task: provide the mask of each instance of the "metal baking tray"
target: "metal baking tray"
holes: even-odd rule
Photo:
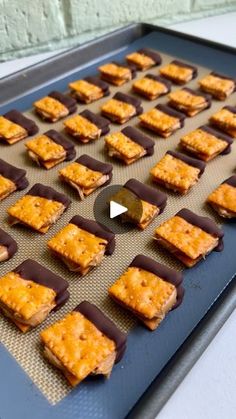
[[[124,417],[149,419],[155,416],[196,361],[236,306],[236,285],[234,279],[236,272],[236,224],[227,222],[223,226],[225,233],[225,250],[221,254],[213,253],[203,262],[191,269],[185,271],[185,281],[186,294],[184,302],[179,309],[173,312],[153,334],[137,324],[129,333],[128,348],[124,361],[116,366],[109,382],[88,380],[53,406],[24,371],[4,346],[0,344],[0,419],[13,419],[17,418],[31,419],[54,418],[61,419],[86,418],[119,419]],[[72,49],[0,80],[1,97],[0,110],[1,115],[12,108],[24,111],[30,108],[34,99],[48,93],[49,89],[66,90],[68,80],[94,73],[100,62],[123,58],[127,52],[146,46],[156,49],[163,53],[233,76],[236,68],[236,50],[232,48],[156,26],[141,23],[131,25],[83,45]],[[30,357],[30,352],[25,355]]]

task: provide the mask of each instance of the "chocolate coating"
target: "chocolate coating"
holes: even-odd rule
[[[200,171],[198,178],[199,177],[202,175],[206,167],[206,164],[202,161],[198,159],[190,157],[176,151],[167,151],[166,155],[167,153],[175,158],[180,160],[189,165],[198,168]]]
[[[223,183],[225,183],[231,186],[236,188],[236,175],[234,175],[230,177],[221,183],[225,184]]]
[[[67,139],[60,133],[55,130],[52,129],[48,131],[43,134],[45,135],[51,139],[56,143],[62,146],[66,152],[66,161],[72,160],[76,155],[75,147],[73,143]]]
[[[147,155],[153,155],[154,151],[154,147],[155,143],[152,139],[143,133],[139,130],[131,126],[128,126],[121,130],[121,131],[124,135],[144,148],[147,152],[146,156]]]
[[[80,113],[80,115],[88,120],[95,125],[100,129],[101,129],[101,135],[106,135],[110,130],[110,121],[107,119],[101,116],[96,114],[91,111],[86,109]]]
[[[177,299],[176,303],[173,307],[172,310],[178,307],[182,302],[184,295],[184,289],[182,285],[183,277],[182,273],[169,268],[166,266],[157,262],[153,259],[144,255],[140,254],[135,257],[129,266],[130,267],[136,267],[150,272],[175,286],[177,291]]]
[[[26,171],[15,167],[1,159],[0,160],[0,175],[12,181],[16,186],[18,190],[22,190],[26,188],[29,184],[29,183],[26,177]]]
[[[104,96],[108,96],[110,93],[110,89],[108,83],[107,83],[99,78],[100,77],[92,76],[87,76],[89,77],[85,77],[84,80],[91,84],[92,84],[102,89]]]
[[[105,175],[108,175],[109,177],[108,181],[101,186],[105,186],[107,185],[111,182],[112,176],[112,172],[113,168],[112,164],[105,163],[97,160],[93,158],[88,155],[84,154],[85,155],[81,155],[76,161],[78,163],[89,168],[90,170],[97,171]]]
[[[181,127],[185,126],[184,125],[184,121],[186,117],[187,116],[183,113],[175,110],[169,106],[164,104],[158,104],[156,107],[156,109],[160,110],[161,112],[165,113],[170,116],[177,118],[180,120]]]
[[[168,91],[166,92],[169,93],[171,89],[171,82],[162,76],[156,75],[149,73],[147,75],[146,73],[144,77],[147,78],[157,81],[163,84],[167,87]]]
[[[0,228],[0,246],[3,246],[7,248],[9,258],[8,256],[8,260],[9,259],[17,252],[18,248],[17,242],[13,239],[10,235]]]
[[[105,315],[103,313],[99,308],[92,304],[86,301],[82,301],[74,310],[79,312],[91,322],[105,335],[110,339],[114,341],[116,346],[116,363],[118,363],[122,358],[124,354],[126,347],[127,335],[119,330],[115,324]]]
[[[77,107],[77,101],[73,98],[60,92],[56,91],[53,91],[49,93],[48,96],[53,98],[59,101],[60,102],[68,109],[69,113],[70,114],[76,111]]]
[[[192,78],[196,78],[198,74],[198,70],[196,66],[192,66],[192,65],[186,63],[179,60],[174,60],[170,63],[172,63],[178,66],[182,67],[189,68],[193,71],[193,75]]]
[[[30,280],[43,286],[50,288],[54,290],[56,294],[56,300],[57,305],[54,309],[54,311],[61,307],[67,301],[69,297],[69,293],[67,289],[69,285],[67,281],[58,275],[54,273],[37,262],[31,259],[27,259],[12,271],[22,276],[20,277],[26,280]]]
[[[228,143],[228,147],[219,154],[224,155],[231,153],[231,145],[233,142],[234,141],[233,138],[226,134],[218,130],[207,125],[202,125],[204,126],[199,127],[199,129],[208,133]]]
[[[113,97],[113,99],[115,99],[119,101],[127,103],[135,107],[136,109],[136,115],[138,115],[142,113],[143,111],[142,104],[141,100],[132,96],[121,92],[117,92]]]
[[[160,55],[157,51],[147,48],[143,48],[137,51],[137,52],[141,54],[145,55],[149,57],[154,61],[156,65],[160,65],[162,61],[162,59]]]
[[[48,186],[42,185],[44,184],[36,183],[27,193],[27,195],[36,196],[44,198],[62,203],[65,206],[66,210],[69,206],[71,202],[71,200],[65,195]]]
[[[211,105],[212,101],[212,96],[209,94],[203,92],[199,90],[194,90],[190,88],[184,87],[183,90],[184,90],[195,96],[202,96],[206,101],[208,105],[207,107],[208,109]]]
[[[236,114],[236,107],[230,106],[226,106],[222,109],[227,109],[229,111],[234,114]]]
[[[100,223],[97,223],[96,221],[84,218],[82,216],[76,215],[69,222],[84,230],[90,233],[107,241],[106,249],[105,254],[108,255],[112,255],[115,249],[115,234],[108,229],[107,227]]]
[[[138,181],[135,179],[130,179],[125,183],[124,188],[125,188],[129,190],[142,200],[156,206],[160,209],[160,213],[158,214],[162,213],[166,205],[167,201],[167,196],[166,194]]]
[[[175,215],[182,218],[188,222],[189,223],[198,227],[209,234],[215,237],[219,238],[219,243],[217,247],[212,250],[216,251],[222,251],[223,249],[223,239],[224,233],[216,224],[213,220],[207,217],[203,217],[198,215],[194,213],[188,209],[185,208],[181,210]]]
[[[26,117],[21,113],[18,111],[13,109],[13,110],[10,111],[3,115],[5,118],[18,125],[19,125],[24,128],[27,132],[29,136],[35,135],[39,130],[39,129],[35,122],[32,120]]]

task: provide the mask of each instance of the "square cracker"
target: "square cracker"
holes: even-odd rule
[[[61,366],[66,377],[72,385],[76,385],[86,377],[93,372],[110,356],[115,352],[115,343],[107,337],[79,312],[73,311],[60,320],[41,332],[41,339],[46,349],[48,349],[56,359]]]
[[[97,100],[103,97],[104,94],[102,89],[99,87],[85,80],[78,80],[69,84],[70,89],[72,90],[72,94],[79,99],[85,102],[85,103],[89,103],[93,101]]]
[[[179,216],[175,216],[162,223],[155,231],[155,238],[168,248],[169,248],[170,252],[175,254],[178,259],[182,260],[185,264],[185,260],[192,262],[193,261],[197,261],[202,258],[206,254],[212,250],[216,246],[218,242],[218,238],[214,237],[203,230],[196,226],[191,224]]]
[[[20,322],[20,320],[25,321],[29,320],[41,310],[47,306],[52,308],[56,306],[55,301],[56,294],[54,290],[41,285],[31,280],[26,280],[18,274],[14,272],[10,272],[0,278],[0,307],[8,309],[14,316],[14,318]]]
[[[8,196],[13,192],[16,190],[16,186],[14,182],[7,178],[6,178],[0,174],[0,201],[4,199]]]
[[[176,302],[176,290],[175,286],[152,273],[137,267],[129,267],[123,275],[110,287],[109,294],[117,301],[136,314],[140,318],[151,328],[151,324],[147,320],[155,321],[157,317],[159,322],[155,325],[155,329],[165,315]]]
[[[207,201],[208,202],[214,206],[215,208],[219,208],[220,211],[222,216],[227,216],[227,213],[236,215],[236,188],[226,183],[223,183],[217,188],[208,196]]]
[[[87,119],[82,116],[78,114],[78,115],[68,119],[64,122],[64,125],[66,129],[72,136],[77,137],[81,140],[87,139],[88,140],[97,139],[100,137],[101,133],[101,129]]]
[[[191,80],[193,75],[193,71],[191,68],[180,66],[176,64],[172,63],[169,63],[169,64],[165,66],[160,69],[160,74],[167,78],[172,80],[180,84],[185,83]]]
[[[138,52],[134,52],[126,56],[126,60],[130,63],[131,63],[135,64],[138,68],[142,70],[146,70],[155,65],[155,61],[149,56],[144,54],[144,53],[142,54]]]
[[[45,135],[41,135],[31,140],[26,142],[25,145],[27,149],[31,151],[38,156],[40,160],[44,161],[44,162],[52,160],[57,160],[61,158],[66,156],[66,152],[62,145],[56,143],[51,139]]]
[[[167,153],[151,170],[150,173],[152,176],[154,181],[164,185],[166,187],[174,190],[184,194],[198,181],[200,170],[197,168],[189,165],[182,161]]]
[[[223,151],[228,147],[228,143],[222,139],[218,138],[211,134],[201,129],[197,129],[189,133],[188,133],[180,139],[180,145],[192,153],[197,155],[200,158],[206,161],[210,160],[219,154]]]
[[[67,181],[72,182],[77,185],[82,187],[85,189],[90,189],[96,186],[99,181],[103,176],[104,175],[100,172],[92,170],[85,166],[77,162],[73,162],[59,171],[60,176]]]
[[[119,157],[124,160],[127,164],[129,164],[135,161],[146,154],[146,150],[140,145],[133,141],[122,133],[123,132],[118,132],[110,134],[109,135],[105,137],[105,142],[107,147],[110,152],[109,154],[112,155]]]
[[[134,116],[136,115],[136,108],[132,105],[128,103],[120,101],[116,99],[111,99],[105,103],[101,108],[103,114],[107,116],[116,122],[123,124]]]
[[[66,116],[70,113],[69,112],[68,108],[59,101],[49,96],[47,96],[33,103],[37,112],[41,114],[41,115],[51,119],[52,121],[56,121],[61,118]]]
[[[199,81],[199,84],[202,90],[212,94],[215,97],[221,99],[219,100],[224,100],[234,91],[235,87],[235,82],[232,80],[224,78],[222,78],[212,74],[209,74]]]
[[[25,138],[28,134],[24,127],[19,126],[21,125],[16,124],[2,116],[0,116],[0,139],[6,140],[9,144],[13,144],[18,141]]]
[[[24,224],[41,233],[46,233],[50,227],[59,217],[63,213],[65,208],[63,204],[59,202],[47,199],[42,197],[29,195],[26,194],[8,209],[8,213],[13,220],[12,224],[18,222]]]
[[[153,79],[148,77],[144,77],[134,82],[132,87],[134,91],[145,97],[146,97],[152,100],[157,98],[162,95],[168,92],[168,90],[167,86],[159,81]]]
[[[181,124],[180,123],[179,119],[169,115],[155,108],[154,108],[139,116],[140,121],[142,125],[149,129],[162,135],[167,137],[167,136],[171,135],[172,132],[179,128]]]
[[[200,110],[206,106],[208,105],[205,98],[203,96],[199,95],[192,94],[188,91],[183,89],[181,90],[177,90],[173,92],[172,92],[168,95],[170,100],[173,104],[175,104],[178,109],[183,109],[188,110],[192,112]]]
[[[223,108],[217,112],[210,117],[210,122],[214,125],[218,127],[228,133],[234,137],[236,137],[236,114],[231,112],[227,109]]]
[[[81,272],[91,266],[95,266],[94,263],[98,264],[103,256],[106,250],[107,240],[98,237],[93,234],[86,231],[71,223],[69,223],[53,237],[48,241],[48,246],[50,250],[51,250],[59,256],[63,258],[64,261],[68,261],[73,266],[74,265],[83,269]]]
[[[121,85],[128,81],[132,79],[132,75],[131,71],[128,67],[120,66],[114,63],[108,63],[99,67],[99,71],[100,71],[103,78],[115,84],[116,85]]]

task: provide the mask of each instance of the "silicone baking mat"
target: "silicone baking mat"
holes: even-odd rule
[[[15,238],[20,246],[16,256],[1,267],[1,275],[10,270],[30,256],[69,280],[71,296],[69,302],[58,312],[49,316],[46,322],[35,330],[23,335],[8,321],[0,316],[0,340],[4,347],[0,348],[0,365],[10,366],[12,381],[16,373],[17,381],[16,391],[18,400],[21,379],[27,382],[27,390],[21,398],[25,411],[25,418],[31,417],[30,410],[38,403],[37,415],[41,416],[48,410],[57,417],[119,418],[125,415],[191,332],[235,274],[235,224],[225,223],[223,227],[225,232],[225,250],[221,253],[212,253],[207,259],[190,270],[186,270],[184,284],[186,291],[184,302],[178,310],[171,312],[155,332],[151,333],[137,323],[133,317],[110,300],[107,295],[107,289],[125,269],[136,254],[143,253],[173,268],[183,270],[183,266],[156,245],[152,237],[156,226],[182,208],[187,207],[200,214],[210,216],[220,224],[220,218],[203,203],[211,191],[225,179],[234,173],[236,165],[236,143],[233,144],[231,154],[218,157],[207,165],[205,172],[197,185],[184,198],[168,191],[168,204],[163,214],[155,219],[153,223],[143,232],[134,229],[126,234],[117,235],[116,249],[113,255],[104,259],[101,265],[83,278],[71,273],[57,260],[48,253],[46,246],[47,241],[76,214],[92,218],[94,200],[100,191],[92,194],[82,202],[78,200],[77,194],[70,188],[62,184],[58,178],[58,170],[69,162],[65,162],[48,171],[38,167],[27,157],[24,140],[13,146],[1,145],[1,157],[12,164],[26,169],[31,186],[37,182],[41,182],[69,195],[72,199],[72,204],[68,210],[46,235],[40,235],[25,228],[17,227],[8,228],[5,210],[27,191],[15,193],[1,203],[0,223]],[[115,321],[122,330],[129,332],[128,349],[124,358],[114,369],[110,380],[97,379],[93,380],[89,379],[72,391],[61,374],[43,359],[39,342],[39,331],[60,318],[85,298],[96,304]],[[192,59],[192,52],[184,40],[179,49],[169,45],[166,52],[165,44],[158,33],[153,32],[148,35],[140,38],[118,53],[116,51],[108,57],[72,74],[52,83],[1,109],[1,113],[13,107],[22,110],[39,125],[41,134],[52,127],[63,132],[63,122],[49,124],[40,120],[29,107],[32,102],[54,89],[66,92],[68,82],[95,73],[98,65],[113,59],[122,60],[127,53],[145,46],[160,50],[164,64],[172,60],[174,56],[197,64],[199,72],[198,80],[211,69],[222,71],[220,58],[216,61],[208,62],[208,68],[201,66],[202,56],[196,52],[196,59]],[[211,108],[192,118],[186,118],[185,127],[178,131],[168,139],[162,139],[155,135],[149,134],[155,141],[155,151],[153,156],[142,159],[128,167],[108,157],[104,150],[104,138],[86,145],[76,144],[77,157],[84,153],[113,164],[113,177],[112,184],[122,184],[132,177],[150,184],[149,171],[167,150],[176,149],[180,136],[208,121],[209,116],[222,107],[224,103],[213,100]],[[105,98],[93,104],[77,106],[79,112],[86,108],[98,113],[103,102],[109,99]],[[0,419],[10,419],[13,406],[4,410],[4,401],[0,395]],[[153,107],[158,103],[167,103],[167,96],[152,102],[142,100],[144,111]],[[111,96],[117,91],[130,92],[132,81],[121,87],[111,87]],[[224,104],[236,105],[235,92]],[[125,125],[138,126],[138,118],[134,118]],[[188,84],[189,87],[197,88],[197,78]],[[148,71],[158,75],[158,66]],[[119,126],[112,124],[111,131],[120,130]],[[18,365],[12,363],[9,352]],[[142,77],[144,73],[138,72],[137,78]],[[231,76],[233,69],[229,68],[227,72]]]

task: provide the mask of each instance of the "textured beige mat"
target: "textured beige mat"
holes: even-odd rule
[[[27,156],[23,140],[14,146],[1,145],[1,158],[16,166],[26,169],[31,186],[37,182],[41,182],[69,195],[73,202],[69,209],[49,231],[46,235],[41,235],[26,228],[18,227],[10,228],[7,224],[6,209],[27,191],[15,192],[1,203],[0,220],[0,225],[15,238],[19,245],[19,251],[13,259],[1,265],[0,269],[1,275],[10,270],[28,258],[33,258],[57,273],[63,276],[69,281],[71,297],[68,303],[58,312],[49,316],[46,322],[35,330],[23,335],[8,321],[0,316],[0,340],[51,403],[56,403],[69,393],[70,388],[59,372],[45,361],[42,356],[39,343],[39,332],[72,309],[82,300],[86,299],[98,305],[125,331],[129,331],[136,323],[133,317],[113,303],[107,296],[107,289],[123,271],[135,256],[139,253],[143,253],[174,268],[181,269],[183,267],[166,253],[157,247],[157,243],[152,240],[153,231],[158,224],[174,214],[183,207],[187,207],[201,214],[209,215],[219,221],[215,214],[203,204],[210,192],[222,181],[234,173],[236,165],[236,140],[233,145],[231,154],[218,157],[207,165],[205,172],[197,185],[184,198],[168,191],[168,204],[163,214],[155,219],[153,223],[143,232],[134,229],[127,234],[117,236],[117,243],[115,253],[110,257],[106,257],[101,265],[81,280],[76,274],[71,273],[58,261],[49,254],[46,247],[46,242],[76,214],[93,218],[93,203],[99,191],[91,195],[81,203],[77,197],[76,193],[70,188],[62,184],[58,179],[58,170],[69,162],[65,162],[48,171],[36,166]],[[153,156],[141,159],[128,167],[116,160],[110,159],[104,152],[104,142],[103,138],[91,144],[83,145],[78,143],[76,147],[77,157],[84,153],[101,160],[113,162],[114,171],[112,184],[124,184],[131,176],[143,182],[150,183],[149,176],[149,171],[168,149],[175,149],[181,135],[207,122],[209,116],[222,107],[226,103],[213,100],[211,108],[192,118],[186,118],[185,127],[166,140],[151,134],[155,141],[155,152]],[[50,124],[41,121],[32,111],[28,111],[27,115],[36,120],[42,133],[52,127],[60,131],[64,130],[62,122]],[[109,98],[105,98],[95,103],[85,106],[79,105],[78,111],[88,108],[98,113],[102,103]],[[144,110],[150,109],[158,103],[165,103],[167,98],[163,97],[152,102],[143,99]],[[117,91],[130,92],[131,82],[120,88],[111,88],[112,94]],[[236,92],[227,100],[227,104],[236,104]],[[200,78],[209,71],[198,66]],[[163,64],[169,62],[172,57],[162,54]],[[135,118],[125,125],[138,125],[138,118]],[[187,86],[197,88],[196,78]],[[147,71],[154,74],[158,74],[158,67]],[[111,131],[120,130],[120,126],[112,125]],[[138,72],[138,78],[142,77],[144,73]]]

